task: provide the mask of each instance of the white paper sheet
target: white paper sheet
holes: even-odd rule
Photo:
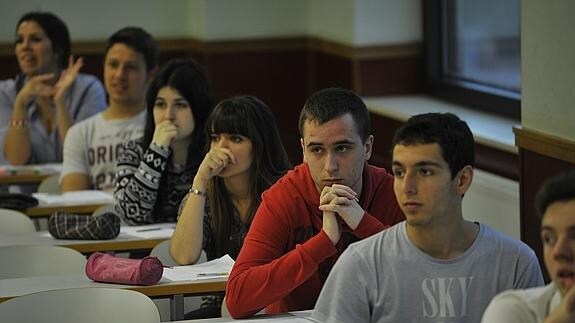
[[[175,223],[159,223],[157,224],[146,225],[136,226],[122,226],[120,232],[132,236],[142,238],[170,238],[173,234],[175,227]]]
[[[317,322],[311,319],[311,315],[314,310],[307,310],[305,311],[300,311],[280,314],[270,315],[265,314],[257,315],[250,319],[242,319],[241,322],[244,323],[258,323],[267,322],[280,323],[284,322],[297,323],[304,323]]]
[[[193,281],[210,279],[224,277],[228,276],[234,264],[234,260],[228,255],[224,256],[214,260],[194,265],[184,266],[177,266],[169,268],[164,268],[163,277],[171,281]]]
[[[43,173],[61,173],[63,169],[63,165],[60,163],[47,163],[49,164],[45,164],[29,165],[29,166],[34,168],[38,170]]]
[[[65,192],[60,194],[48,193],[32,193],[33,196],[38,199],[40,205],[48,206],[53,205],[75,205],[98,204],[110,204],[114,202],[112,194],[103,191],[95,190],[85,190],[79,191]]]
[[[280,323],[284,322],[297,323],[305,323],[316,322],[309,319],[303,317],[293,316],[285,316],[283,317],[260,317],[252,319],[242,319],[241,322],[244,323],[263,323],[267,322]]]

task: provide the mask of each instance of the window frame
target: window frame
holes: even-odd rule
[[[424,0],[423,5],[423,21],[424,55],[425,70],[424,83],[425,92],[432,96],[493,114],[520,120],[521,116],[521,95],[514,92],[480,84],[452,79],[443,75],[444,58],[442,49],[444,45],[442,23],[444,12],[448,10],[443,7],[445,1],[455,1],[453,0]]]

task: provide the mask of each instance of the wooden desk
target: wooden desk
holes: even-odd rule
[[[34,193],[33,196],[38,199],[39,205],[29,208],[24,211],[29,217],[47,217],[57,211],[78,214],[91,214],[98,208],[104,205],[113,204],[114,200],[112,193],[95,190],[84,190],[80,191],[66,192],[57,194],[43,193]]]
[[[31,218],[37,218],[48,217],[54,213],[59,211],[68,213],[81,214],[91,215],[94,211],[100,207],[110,203],[97,203],[95,204],[87,204],[69,205],[65,204],[59,205],[40,205],[24,210],[24,213]]]
[[[183,296],[198,296],[208,294],[221,293],[225,292],[227,278],[216,278],[208,280],[190,281],[170,282],[163,278],[157,285],[149,286],[141,286],[101,283],[93,282],[83,274],[77,274],[75,275],[49,276],[42,276],[7,279],[0,279],[0,303],[12,298],[32,293],[43,291],[73,288],[92,287],[105,287],[127,289],[140,292],[151,298],[170,298],[172,320],[182,319],[184,314]]]
[[[63,240],[54,238],[46,231],[38,231],[38,232],[11,234],[0,234],[0,246],[23,245],[54,245],[67,247],[78,251],[82,253],[86,253],[110,251],[122,252],[136,250],[149,250],[156,246],[158,243],[171,238],[171,235],[151,238],[143,238],[134,236],[121,232],[119,236],[114,239],[108,240]]]
[[[0,185],[23,184],[38,184],[45,178],[57,173],[61,172],[62,164],[47,164],[45,165],[34,165],[12,166],[13,165],[5,166],[0,166]]]
[[[0,175],[0,185],[24,184],[39,184],[43,180],[53,174],[46,174],[24,173],[17,173],[15,174],[4,174]]]

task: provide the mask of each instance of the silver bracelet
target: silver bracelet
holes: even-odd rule
[[[190,188],[189,191],[189,193],[200,196],[206,197],[207,195],[207,193],[194,188]]]

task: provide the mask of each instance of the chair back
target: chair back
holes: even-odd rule
[[[165,240],[156,245],[150,252],[150,256],[155,256],[161,261],[163,265],[168,266],[177,266],[179,265],[171,258],[170,253],[170,244],[171,240]],[[201,296],[191,296],[184,299],[184,304],[185,312],[188,313],[188,312],[200,309],[203,301]],[[154,300],[156,305],[165,319],[162,319],[165,321],[169,319],[170,308],[169,304],[165,302],[167,300],[158,299]],[[202,250],[200,257],[196,263],[200,263],[205,262],[207,258],[205,252]]]
[[[0,234],[25,233],[32,232],[36,231],[34,223],[27,215],[19,211],[8,209],[0,208]]]
[[[0,316],[4,322],[17,322],[40,323],[50,322],[69,323],[99,323],[103,322],[110,323],[124,323],[128,322],[155,323],[160,322],[159,312],[151,299],[145,295],[138,292],[119,288],[86,287],[82,288],[51,290],[44,291],[13,298],[0,304]]]
[[[178,264],[171,258],[169,248],[170,250],[170,241],[172,240],[165,240],[156,245],[150,252],[150,256],[154,256],[158,258],[162,263],[163,265],[168,266],[177,266]]]
[[[2,264],[0,267],[0,279],[16,278],[36,276],[56,275],[79,274],[84,273],[87,260],[85,256],[73,249],[57,246],[29,245],[18,245],[14,246],[4,246],[0,247],[0,259],[2,259]]]
[[[150,256],[154,256],[158,258],[165,266],[176,266],[180,265],[174,261],[170,255],[170,244],[171,240],[165,240],[156,245],[150,252]],[[198,264],[206,261],[206,253],[202,250],[199,258],[196,264]]]
[[[221,317],[224,318],[232,318],[232,317],[227,308],[225,296],[224,297],[222,301],[221,312]]]
[[[37,189],[37,192],[42,193],[61,193],[61,190],[59,182],[60,174],[58,173],[59,174],[54,174],[47,177],[41,181]]]

